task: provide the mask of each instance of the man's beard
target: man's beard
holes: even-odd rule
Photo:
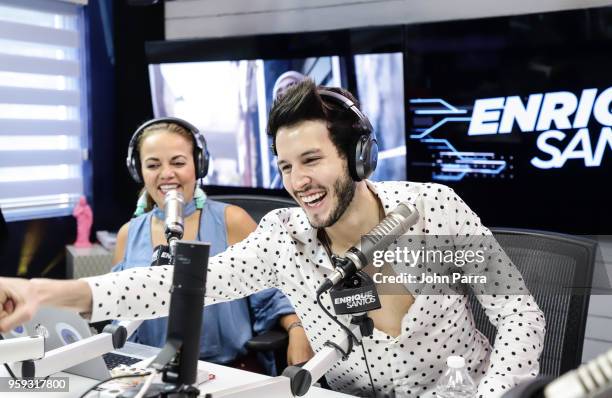
[[[338,221],[344,213],[352,201],[355,193],[355,183],[349,175],[346,173],[334,182],[334,194],[337,201],[335,208],[333,208],[328,218],[317,223],[309,218],[309,222],[313,228],[323,228],[330,227]]]

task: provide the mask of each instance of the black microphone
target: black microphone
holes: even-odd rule
[[[375,227],[366,235],[362,237],[361,241],[356,245],[352,247],[345,253],[345,257],[339,260],[335,269],[331,275],[325,279],[317,291],[317,295],[328,290],[333,286],[350,277],[371,263],[375,252],[386,248],[400,236],[404,234],[410,226],[415,225],[419,218],[419,213],[415,206],[407,201],[401,203],[393,210]]]
[[[170,190],[165,195],[164,203],[165,221],[165,235],[168,242],[172,240],[179,240],[183,237],[184,227],[183,213],[184,201],[183,195],[176,190]]]
[[[172,257],[169,246],[165,245],[159,245],[154,248],[153,254],[151,260],[151,266],[172,265]]]
[[[166,345],[154,360],[153,365],[165,365],[177,350],[178,354],[170,365],[170,369],[164,373],[163,381],[179,385],[190,385],[195,384],[197,376],[197,365],[200,349],[200,339],[208,261],[210,244],[196,241],[179,241],[176,245],[176,251],[171,292]]]

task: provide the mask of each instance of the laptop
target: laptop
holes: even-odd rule
[[[88,323],[77,312],[53,308],[44,308],[39,310],[31,321],[7,333],[2,334],[4,338],[23,337],[37,334],[36,330],[38,325],[45,327],[49,335],[45,339],[45,353],[92,336]],[[109,368],[113,369],[120,364],[132,365],[136,367],[146,367],[161,349],[127,342],[124,347],[105,355],[105,359],[98,357],[64,370],[66,372],[98,380],[105,380],[111,376]],[[179,241],[176,248],[176,270],[181,269],[178,278],[188,279],[190,284],[197,281],[201,282],[204,287],[206,283],[207,268],[210,244],[202,242],[188,241]],[[208,380],[208,372],[198,366],[197,375],[197,384]],[[200,306],[188,310],[203,311]],[[173,317],[171,313],[169,323],[173,325]],[[174,278],[178,277],[175,271]],[[181,325],[175,325],[177,329]]]
[[[36,335],[38,325],[43,326],[48,331],[48,336],[45,340],[45,352],[85,339],[93,335],[88,323],[79,315],[73,311],[51,308],[41,308],[31,321],[8,332],[2,333],[3,339]],[[65,370],[65,372],[103,381],[111,376],[110,371],[120,365],[132,365],[136,367],[147,365],[146,360],[156,356],[160,348],[133,343],[128,341],[122,348],[79,364]]]

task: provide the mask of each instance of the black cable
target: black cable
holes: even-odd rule
[[[4,366],[9,374],[13,380],[17,380],[17,379],[13,372],[12,371],[12,370],[9,365],[5,363]]]
[[[125,378],[139,377],[152,375],[151,374],[151,372],[145,372],[147,373],[140,374],[126,375],[114,376],[101,381],[97,383],[82,394],[79,398],[83,398],[92,391],[101,385],[113,380]]]
[[[322,293],[317,296],[317,303],[327,316],[331,318],[335,322],[348,334],[349,338],[348,347],[346,352],[341,349],[338,345],[332,342],[327,341],[325,345],[331,346],[335,348],[342,353],[344,359],[346,359],[351,352],[353,348],[353,338],[357,345],[361,345],[362,351],[363,351],[364,359],[370,382],[373,394],[373,397],[376,397],[376,393],[367,358],[364,346],[359,341],[352,331],[338,320],[336,316],[332,315],[322,304],[320,298]]]
[[[373,393],[372,397],[376,397],[376,392],[373,381],[372,376],[370,370],[369,364],[368,364],[366,352],[363,344],[361,344],[362,351],[364,356],[364,360],[366,365],[367,372],[370,380],[370,384],[372,389],[372,393]]]
[[[341,327],[349,336],[348,348],[346,353],[335,343],[328,341],[324,344],[333,347],[343,354],[343,359],[346,359],[351,352],[353,347],[353,339],[359,345],[361,345],[364,356],[364,360],[370,381],[371,389],[372,387],[373,398],[376,397],[376,393],[367,358],[364,347],[362,342],[360,342],[350,329],[343,324],[322,305],[320,297],[324,292],[321,285],[320,287],[321,291],[316,293],[317,303],[324,313]],[[317,232],[317,237],[322,244],[326,252],[331,263],[335,265],[334,255],[332,254],[329,242],[329,238],[323,229],[319,229]]]
[[[352,352],[354,341],[359,345],[359,341],[352,331],[346,326],[339,321],[336,316],[333,315],[325,308],[320,299],[322,292],[317,297],[317,303],[324,313],[336,323],[347,333],[348,337],[348,346],[346,352],[341,349],[338,345],[332,342],[326,342],[327,345],[330,345],[339,350],[343,354],[343,359],[347,359],[349,354]]]

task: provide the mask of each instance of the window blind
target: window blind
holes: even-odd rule
[[[13,221],[67,215],[71,213],[73,205],[84,192],[83,167],[87,153],[87,113],[84,74],[84,44],[82,6],[63,1],[51,0],[0,0],[0,207],[8,222]]]

